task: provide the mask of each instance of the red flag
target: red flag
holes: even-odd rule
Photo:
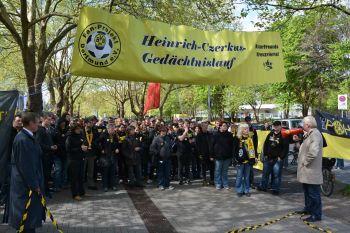
[[[160,104],[160,83],[150,83],[149,86],[147,94],[147,98],[144,105],[144,114],[149,110],[159,108]]]

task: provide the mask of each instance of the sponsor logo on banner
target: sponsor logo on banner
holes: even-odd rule
[[[81,34],[79,41],[79,49],[81,57],[89,64],[93,66],[100,67],[106,67],[114,63],[118,58],[120,54],[121,50],[121,42],[117,32],[105,24],[103,23],[93,23],[86,27]]]

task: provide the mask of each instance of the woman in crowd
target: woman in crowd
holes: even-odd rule
[[[85,195],[84,187],[83,186],[84,182],[83,178],[84,172],[83,170],[84,166],[84,153],[88,150],[87,146],[83,145],[83,139],[81,133],[82,127],[78,124],[72,122],[66,141],[66,149],[68,160],[68,172],[71,185],[71,190],[73,199],[79,201],[83,198],[80,197]]]
[[[107,131],[102,133],[98,141],[99,143],[101,154],[99,161],[102,168],[102,182],[104,191],[107,192],[109,187],[113,190],[117,190],[116,173],[117,165],[117,161],[119,153],[119,147],[118,138],[115,132],[115,126],[112,124],[107,124]]]
[[[233,148],[234,158],[236,162],[237,166],[236,188],[237,196],[240,197],[244,194],[248,197],[250,196],[249,190],[250,184],[250,178],[249,180],[251,165],[255,164],[255,153],[253,139],[249,135],[249,124],[240,124],[237,132],[237,136],[234,139]]]
[[[219,190],[222,188],[229,190],[228,179],[228,169],[232,159],[233,147],[233,138],[232,134],[228,130],[228,126],[226,122],[220,122],[218,126],[219,126],[218,132],[213,135],[213,141],[211,149],[211,155],[215,160],[215,181],[216,189]]]

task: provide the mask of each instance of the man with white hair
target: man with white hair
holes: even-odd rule
[[[310,215],[310,217],[304,219],[309,222],[314,222],[322,220],[322,206],[320,192],[320,186],[323,182],[322,169],[322,154],[323,142],[322,135],[317,128],[317,124],[315,118],[312,116],[306,116],[303,121],[303,125],[304,135],[302,144],[297,143],[297,146],[301,146],[300,147],[298,158],[298,164],[297,177],[298,181],[302,184],[304,192],[305,206],[303,210],[297,212],[297,213]],[[297,135],[293,135],[293,141],[298,141],[299,139]]]

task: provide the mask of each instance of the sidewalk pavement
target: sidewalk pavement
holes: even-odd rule
[[[168,233],[162,229],[163,222],[171,224],[175,231],[187,233],[214,232],[222,233],[236,228],[263,223],[285,215],[303,207],[303,194],[299,185],[296,181],[294,173],[286,171],[283,180],[281,195],[275,197],[269,193],[252,190],[251,198],[244,196],[240,198],[236,196],[234,190],[217,190],[213,187],[203,187],[200,180],[195,181],[192,185],[179,186],[174,182],[175,190],[160,191],[155,185],[146,187],[144,191],[140,190],[139,193],[144,193],[148,202],[160,210],[163,219],[158,219],[159,231],[151,231]],[[89,191],[90,197],[86,197],[84,201],[78,202],[73,201],[68,190],[56,194],[53,199],[48,201],[48,206],[65,233],[137,233],[150,232],[147,219],[152,213],[146,209],[140,209],[140,199],[137,203],[129,197],[137,196],[138,190],[133,190],[134,194],[120,186],[120,190],[105,193],[101,191]],[[330,198],[323,198],[323,221],[317,223],[317,225],[336,233],[348,233],[350,228],[349,210],[350,198],[335,195]],[[294,232],[312,233],[317,231],[306,226],[297,215],[273,224],[256,230],[257,233],[272,232],[281,232],[285,233]],[[39,231],[39,233],[52,233],[56,232],[49,219]],[[4,225],[0,225],[0,233],[14,233],[15,231]],[[230,186],[233,188],[235,169],[230,166]],[[261,176],[256,171],[256,181],[258,182]]]
[[[333,170],[335,174],[336,180],[337,181],[346,184],[350,185],[350,161],[348,160],[344,160],[344,169],[335,169]]]

